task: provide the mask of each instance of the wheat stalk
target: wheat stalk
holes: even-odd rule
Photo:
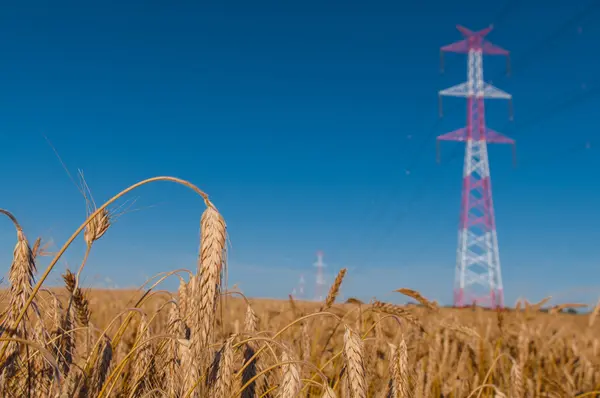
[[[433,311],[439,311],[438,305],[433,302],[427,299],[418,291],[406,288],[401,288],[394,291],[398,292],[414,299],[424,306]]]
[[[407,321],[417,327],[421,330],[423,330],[423,326],[416,316],[407,310],[399,306],[375,300],[373,303],[373,309],[381,312],[396,316]]]

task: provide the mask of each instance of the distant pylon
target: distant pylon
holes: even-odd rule
[[[298,298],[302,298],[301,299],[305,298],[305,282],[304,275],[301,274],[300,277],[298,291]]]
[[[442,52],[450,52],[468,54],[468,81],[439,92],[441,113],[441,96],[463,97],[467,99],[467,123],[466,127],[437,137],[438,145],[440,140],[466,142],[462,190],[462,195],[454,289],[454,305],[460,307],[475,303],[494,308],[503,307],[504,302],[498,244],[495,221],[487,147],[489,143],[515,144],[513,140],[486,127],[484,102],[484,98],[512,100],[511,95],[485,82],[483,78],[483,54],[508,56],[509,52],[483,39],[492,30],[491,26],[478,32],[474,32],[462,26],[456,26],[465,39],[440,48]]]
[[[316,275],[315,298],[316,301],[323,301],[325,297],[326,287],[325,281],[324,274],[323,270],[326,265],[323,261],[323,252],[318,250],[317,255],[317,261],[313,264],[316,268]]]
[[[301,273],[298,284],[297,286],[293,288],[291,295],[294,299],[301,299],[299,300],[305,299],[305,281],[303,273],[302,275]]]

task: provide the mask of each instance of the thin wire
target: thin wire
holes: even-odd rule
[[[521,67],[529,65],[535,58],[539,56],[542,51],[552,49],[552,44],[564,34],[569,32],[585,19],[591,15],[596,10],[600,9],[600,1],[596,0],[591,0],[587,6],[555,30],[548,36],[542,39],[533,47],[532,51],[526,52],[521,59],[522,66]]]
[[[503,8],[496,14],[496,18],[494,18],[494,26],[496,26],[500,24],[508,17],[509,17],[514,10],[521,1],[519,0],[508,0]]]

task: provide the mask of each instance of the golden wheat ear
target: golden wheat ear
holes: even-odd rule
[[[346,274],[347,270],[346,268],[342,268],[338,273],[335,280],[330,289],[323,305],[320,310],[321,311],[330,308],[334,304],[335,300],[339,293],[340,288],[343,280]]]
[[[279,388],[279,393],[278,397],[283,398],[296,398],[302,387],[301,383],[299,367],[294,361],[294,357],[285,350],[284,351],[281,357],[283,376],[282,382]]]
[[[350,328],[351,327],[346,326],[344,335],[343,352],[347,373],[349,398],[367,398],[367,387],[365,378],[365,374],[363,354],[363,342],[359,335]]]

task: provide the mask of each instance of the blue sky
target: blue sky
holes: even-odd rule
[[[22,2],[4,6],[0,18],[0,134],[1,206],[15,212],[31,241],[38,236],[61,245],[84,219],[85,204],[44,137],[48,137],[72,173],[82,169],[98,203],[134,182],[156,175],[171,175],[190,180],[207,191],[228,222],[231,241],[229,279],[250,296],[286,297],[303,273],[310,289],[316,250],[324,250],[329,281],[341,266],[350,268],[342,295],[400,301],[391,291],[400,287],[414,287],[433,299],[448,303],[452,294],[463,151],[459,144],[443,144],[441,165],[435,162],[435,136],[465,125],[465,102],[448,99],[443,120],[437,121],[437,91],[465,80],[466,57],[452,54],[445,57],[446,73],[439,74],[439,47],[460,39],[456,23],[478,30],[494,22],[490,40],[512,52],[512,76],[504,76],[505,60],[489,56],[484,60],[486,80],[514,95],[515,122],[509,124],[506,103],[488,103],[487,125],[516,139],[520,166],[513,169],[509,147],[490,148],[491,165],[501,257],[507,302],[511,303],[522,294],[534,301],[552,293],[559,300],[595,300],[600,293],[598,149],[599,61],[596,49],[600,33],[600,10],[587,2],[508,1],[427,1],[406,3],[394,1],[259,1],[192,2],[188,1]],[[93,286],[108,280],[121,287],[136,286],[155,273],[183,267],[195,269],[201,202],[190,191],[166,182],[141,188],[130,196],[137,211],[123,215],[95,247],[86,268],[84,285]],[[2,271],[8,271],[15,234],[7,222],[0,232]],[[56,268],[76,267],[84,249],[79,239]],[[49,282],[57,283],[59,275],[53,272]]]

